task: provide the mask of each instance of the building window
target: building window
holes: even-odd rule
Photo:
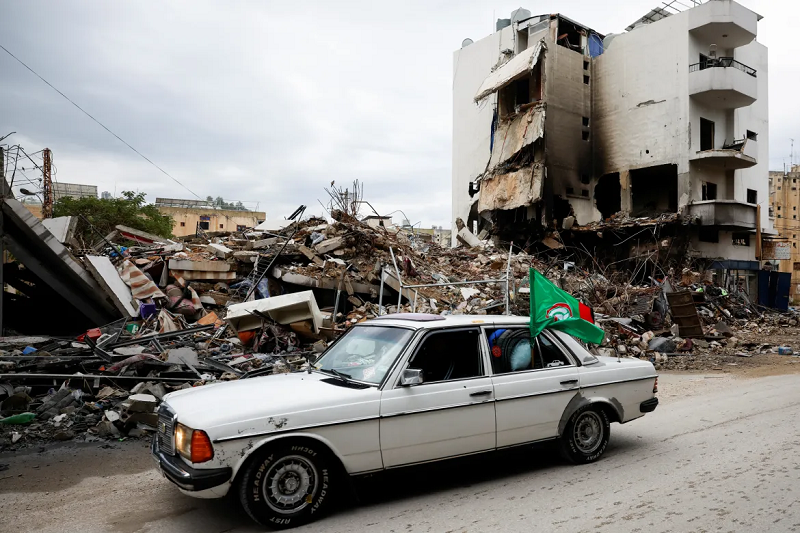
[[[180,222],[180,227],[185,227],[186,223],[184,222]]]
[[[757,133],[750,130],[747,130],[746,137],[751,140],[757,141],[758,134]]]
[[[700,151],[713,150],[714,148],[714,137],[715,123],[711,121],[700,117]]]
[[[237,225],[237,227],[236,231],[238,232],[242,232],[246,230],[247,228],[247,226],[245,225]]]
[[[778,185],[777,190],[781,190],[781,186],[779,186]]]
[[[737,246],[741,246],[750,247],[750,233],[732,233],[732,245]]]
[[[201,230],[209,230],[209,222],[207,221],[201,221],[197,223],[199,224],[198,225]]]
[[[700,242],[713,243],[719,243],[719,231],[712,227],[700,227],[699,232],[699,238]]]
[[[777,209],[779,211],[781,211],[781,206],[778,206]]]
[[[584,84],[589,85],[590,81],[590,77],[588,75],[584,75],[583,78],[583,80]]]
[[[589,141],[589,132],[587,131],[582,131],[582,140],[587,141]]]
[[[589,196],[589,190],[587,189],[582,189],[581,192],[581,196],[584,197],[588,198]]]
[[[713,183],[707,182],[702,183],[702,200],[717,200],[717,185]]]
[[[221,223],[219,226],[220,229],[223,229],[224,227],[223,223],[222,225]]]
[[[800,262],[797,262],[793,263],[793,270],[796,271],[800,271]]]
[[[582,117],[582,124],[584,127],[588,127],[589,125],[589,118],[587,117]]]
[[[591,180],[590,181],[590,176],[586,174],[582,174],[581,179],[581,183],[585,184],[589,184]]]
[[[583,64],[584,71],[589,69],[589,61],[585,61],[584,59]]]
[[[753,204],[757,204],[758,203],[757,198],[757,190],[747,189],[747,203]]]

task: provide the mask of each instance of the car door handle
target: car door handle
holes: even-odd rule
[[[489,395],[493,392],[490,390],[486,390],[482,391],[476,392],[470,394],[470,397],[476,397]]]
[[[570,379],[572,380],[568,380],[562,381],[559,383],[562,385],[567,385],[576,384],[578,383],[578,379]]]

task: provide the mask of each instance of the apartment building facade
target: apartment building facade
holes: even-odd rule
[[[759,15],[730,0],[712,0],[677,14],[656,8],[621,34],[603,35],[560,14],[533,16],[517,11],[508,24],[499,22],[496,33],[461,48],[454,55],[453,184],[453,220],[460,218],[471,228],[509,223],[559,229],[564,218],[574,216],[579,225],[601,220],[621,211],[633,217],[653,217],[665,213],[679,213],[691,219],[692,251],[698,257],[755,262],[757,228],[768,234],[773,232],[768,213],[768,105],[767,48],[756,41]]]
[[[800,165],[794,165],[788,172],[780,171],[769,173],[769,216],[773,223],[777,234],[778,242],[784,242],[789,251],[789,258],[771,261],[777,266],[779,272],[791,273],[791,283],[790,296],[795,301],[800,301],[800,217],[800,174]]]

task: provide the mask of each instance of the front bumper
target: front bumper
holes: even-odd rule
[[[640,406],[640,413],[646,413],[653,412],[657,407],[659,402],[658,398],[654,397],[641,403]]]
[[[232,471],[230,467],[210,469],[196,469],[189,466],[178,457],[163,454],[159,449],[156,434],[151,442],[151,452],[163,475],[182,489],[189,491],[201,491],[222,485],[230,480],[232,476]]]

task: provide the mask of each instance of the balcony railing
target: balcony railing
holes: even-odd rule
[[[753,77],[757,77],[757,70],[747,66],[731,57],[721,57],[719,58],[712,58],[690,65],[689,70],[691,72],[713,68],[729,68],[729,67],[738,69]]]

